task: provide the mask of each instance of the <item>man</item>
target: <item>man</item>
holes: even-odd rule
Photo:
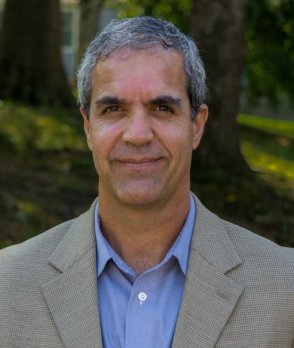
[[[78,87],[85,132],[99,178],[99,196],[88,212],[73,220],[60,225],[20,245],[3,250],[0,257],[0,319],[0,347],[129,347],[133,348],[196,347],[252,347],[277,348],[294,347],[294,258],[292,250],[280,247],[248,231],[220,219],[207,210],[190,191],[190,168],[192,151],[198,147],[203,133],[208,111],[205,103],[205,72],[195,44],[170,23],[149,16],[113,22],[90,44],[78,73]]]

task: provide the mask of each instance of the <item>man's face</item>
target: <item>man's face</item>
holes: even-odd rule
[[[200,141],[207,115],[207,108],[203,105],[195,120],[191,121],[191,110],[186,88],[186,83],[182,58],[178,53],[158,48],[147,48],[149,49],[131,51],[124,49],[116,52],[106,59],[98,62],[93,72],[92,91],[89,120],[83,111],[84,124],[88,145],[93,154],[94,163],[99,176],[99,195],[123,204],[135,206],[150,205],[154,206],[164,204],[173,198],[180,197],[190,189],[190,169],[192,150],[196,148]]]

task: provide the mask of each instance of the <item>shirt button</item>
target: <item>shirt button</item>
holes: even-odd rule
[[[138,298],[140,302],[142,302],[146,301],[147,298],[147,294],[145,292],[141,292],[138,294]]]

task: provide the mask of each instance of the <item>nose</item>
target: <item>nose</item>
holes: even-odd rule
[[[150,117],[143,112],[137,112],[129,116],[125,130],[123,134],[123,141],[130,144],[137,146],[141,146],[146,144],[150,142],[153,138],[153,134]]]

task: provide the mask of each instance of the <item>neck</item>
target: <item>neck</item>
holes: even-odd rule
[[[112,247],[129,266],[138,274],[142,273],[146,270],[158,264],[164,257],[176,239],[182,228],[189,210],[190,200],[189,192],[181,193],[181,197],[176,197],[161,207],[136,207],[120,204],[110,199],[100,191],[99,196],[99,210],[102,233]]]

